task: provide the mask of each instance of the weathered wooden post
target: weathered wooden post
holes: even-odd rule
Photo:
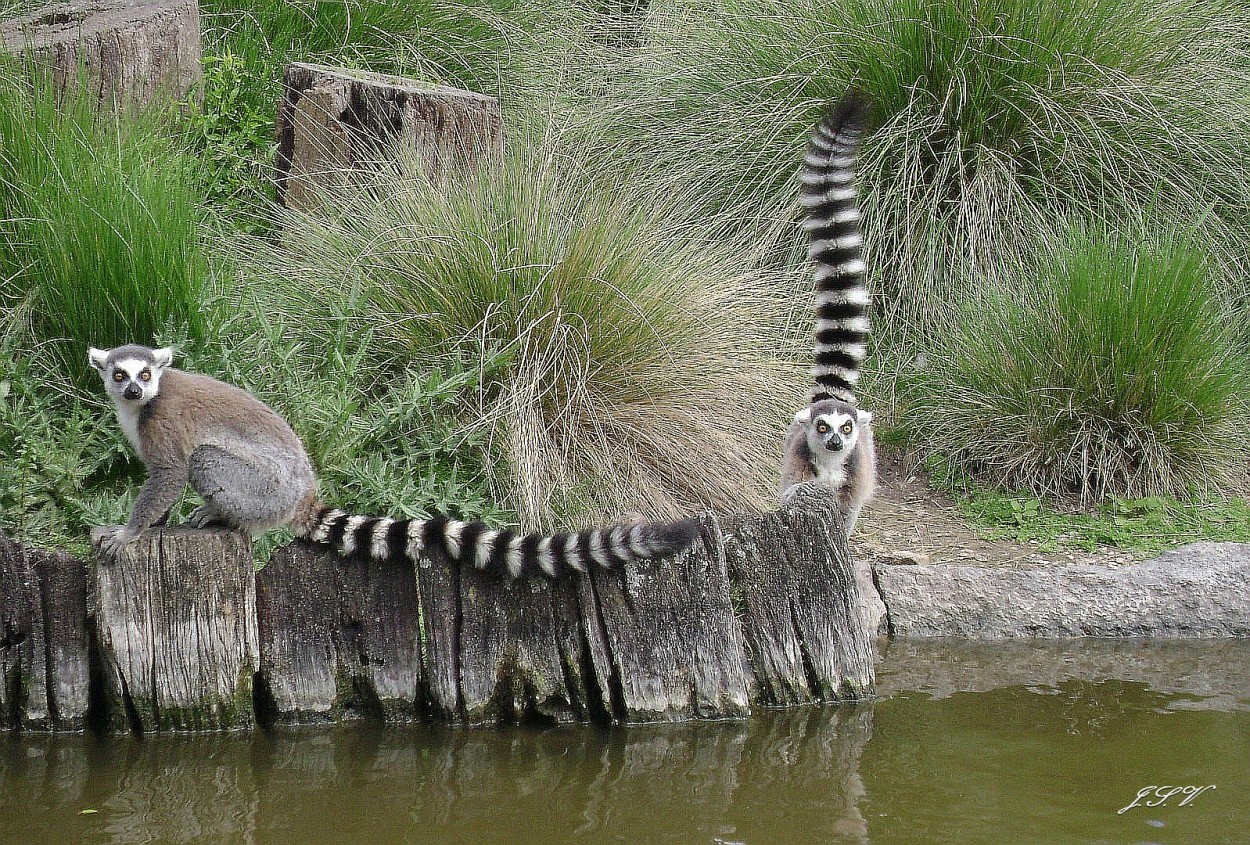
[[[276,123],[277,150],[275,172],[278,201],[294,209],[315,206],[320,191],[350,182],[354,172],[375,170],[398,150],[411,152],[427,174],[438,177],[476,167],[485,160],[497,157],[503,147],[499,103],[492,97],[389,75],[295,62],[286,68]]]
[[[253,725],[255,697],[265,719],[281,722],[325,722],[364,717],[393,722],[431,717],[455,723],[679,721],[746,716],[752,707],[854,700],[872,695],[874,682],[871,636],[829,490],[803,487],[779,513],[729,519],[705,516],[701,540],[678,556],[554,581],[539,576],[518,580],[450,563],[435,552],[416,563],[343,558],[324,548],[298,542],[278,550],[257,576],[247,536],[226,530],[152,529],[116,559],[99,559],[88,569],[65,556],[29,552],[0,539],[0,727],[82,728],[90,689],[98,723],[119,730],[210,730]]]
[[[751,712],[745,656],[732,598],[734,589],[729,577],[721,532],[716,518],[706,518],[702,541],[678,557],[633,565],[621,572],[596,572],[580,585],[581,610],[596,679],[615,716],[629,722],[741,717]]]
[[[87,621],[87,565],[81,561],[62,553],[37,551],[29,552],[40,587],[47,654],[47,692],[48,714],[46,720],[30,727],[49,730],[80,731],[86,726],[89,705],[90,643]]]
[[[198,0],[84,0],[52,4],[0,24],[0,50],[28,56],[49,69],[58,91],[82,78],[100,104],[147,104],[162,96],[175,100],[184,99],[201,80],[201,48]]]
[[[38,720],[47,714],[46,653],[42,607],[37,578],[32,567],[21,549],[0,536],[0,727],[18,727],[33,719]]]
[[[567,722],[601,716],[597,690],[584,671],[586,662],[573,583],[533,578],[519,581],[452,564],[437,554],[423,559],[416,571],[428,641],[427,662],[431,704],[434,714],[450,721],[472,724],[530,721]]]
[[[380,563],[360,559],[344,560],[326,548],[298,542],[279,549],[256,576],[261,668],[258,690],[265,719],[282,722],[320,722],[366,717],[402,722],[420,717],[424,710],[422,646],[416,584],[410,562]]]
[[[701,542],[676,557],[552,581],[539,576],[518,580],[449,563],[435,550],[416,564],[348,559],[300,543],[278,550],[259,576],[262,654],[259,688],[280,721],[321,721],[371,713],[392,721],[423,713],[454,723],[609,721],[638,722],[742,717],[755,705],[785,705],[862,699],[872,694],[874,682],[872,636],[860,615],[856,581],[829,490],[802,489],[780,513],[721,521],[713,515],[705,517]]]
[[[228,530],[200,531],[184,528],[151,529],[116,559],[96,559],[90,584],[89,615],[98,663],[96,667],[108,721],[116,729],[129,727],[142,731],[165,730],[212,730],[253,725],[253,678],[259,667],[254,567],[250,537]],[[92,536],[98,542],[99,529]]]
[[[741,597],[741,624],[753,680],[752,699],[762,704],[785,705],[859,699],[872,695],[875,680],[872,636],[860,607],[868,599],[861,594],[840,521],[835,515],[834,493],[821,485],[809,484],[796,488],[789,502],[777,513],[726,521],[724,543],[732,580]]]
[[[62,553],[27,550],[0,535],[0,727],[19,727],[35,730],[78,731],[85,726],[88,705],[89,673],[84,564]]]

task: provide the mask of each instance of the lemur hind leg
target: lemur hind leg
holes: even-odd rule
[[[295,475],[283,460],[250,454],[244,457],[218,446],[203,445],[196,448],[190,456],[189,483],[206,501],[193,512],[189,521],[198,527],[223,524],[250,531],[256,531],[287,524],[306,492],[307,485],[295,482]]]

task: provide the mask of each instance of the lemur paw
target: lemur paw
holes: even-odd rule
[[[111,527],[102,532],[98,537],[100,551],[106,557],[111,558],[115,557],[135,542],[141,532],[124,525]]]
[[[215,510],[205,505],[199,505],[187,517],[186,524],[197,529],[206,529],[212,527],[220,527],[225,523]]]

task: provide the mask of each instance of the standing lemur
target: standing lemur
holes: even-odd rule
[[[875,478],[875,456],[870,413],[858,407],[854,389],[866,351],[869,299],[854,173],[857,145],[868,118],[867,102],[854,92],[832,106],[812,134],[800,174],[800,201],[805,217],[803,225],[809,236],[808,259],[813,263],[817,292],[813,384],[808,406],[797,413],[788,429],[784,447],[781,491],[783,496],[797,483],[814,480],[836,489],[848,537],[853,529],[862,506],[872,494]]]
[[[103,379],[124,432],[150,473],[138,496],[128,524],[113,529],[102,539],[102,549],[109,555],[133,542],[143,530],[161,522],[188,484],[205,500],[191,515],[188,522],[197,527],[222,524],[252,532],[288,525],[301,538],[330,545],[344,555],[361,554],[381,560],[418,559],[425,549],[438,549],[450,559],[519,576],[540,572],[555,578],[571,569],[585,573],[591,565],[607,568],[632,561],[675,554],[692,544],[699,531],[695,520],[614,527],[548,536],[493,529],[480,522],[461,522],[438,514],[428,519],[399,519],[347,514],[318,500],[314,473],[305,448],[285,420],[249,392],[212,378],[171,368],[173,350],[127,345],[108,350],[89,349],[89,359]]]

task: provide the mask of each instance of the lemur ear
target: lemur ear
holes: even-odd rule
[[[174,349],[170,347],[165,348],[157,349],[153,350],[153,356],[155,365],[161,369],[171,366],[174,353]]]
[[[810,406],[809,406],[796,413],[794,418],[795,422],[806,423],[810,422],[812,418],[812,414]]]
[[[871,412],[860,409],[856,411],[858,424],[862,426],[870,423],[872,419],[872,415]]]
[[[108,355],[107,351],[91,347],[88,351],[88,360],[90,365],[103,374],[105,369]]]

